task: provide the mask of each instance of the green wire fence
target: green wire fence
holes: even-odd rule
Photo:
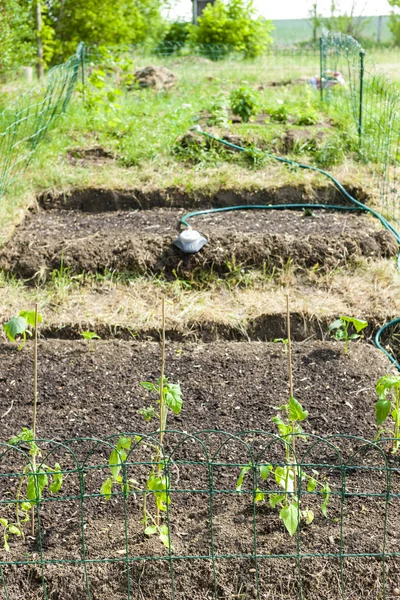
[[[379,192],[379,208],[384,215],[400,221],[399,192],[399,178],[400,156],[399,152],[400,132],[400,95],[398,86],[376,67],[360,44],[350,36],[342,34],[329,34],[321,39],[321,98],[331,104],[334,110],[350,116],[359,140],[358,152],[362,160],[369,165]],[[339,72],[344,76],[345,86],[330,86],[335,72]]]
[[[0,496],[1,520],[15,521],[15,506],[25,500],[16,492],[28,466],[34,471],[38,489],[45,465],[58,463],[64,478],[61,490],[55,493],[45,492],[35,502],[35,536],[30,535],[30,523],[23,524],[25,539],[9,534],[10,552],[0,551],[0,597],[10,600],[78,598],[82,599],[196,599],[249,598],[346,600],[350,598],[385,600],[399,587],[400,527],[398,519],[400,498],[400,463],[388,450],[391,440],[372,442],[354,436],[338,435],[322,438],[308,433],[289,440],[264,431],[248,431],[235,434],[218,431],[187,432],[166,431],[164,447],[159,447],[159,434],[123,434],[133,441],[127,454],[116,451],[119,435],[103,439],[79,439],[60,442],[38,440],[42,455],[34,468],[28,446],[1,445]],[[152,512],[157,491],[149,491],[146,482],[154,462],[154,452],[159,456],[161,472],[166,476],[165,507],[161,520],[168,528],[168,548],[155,536],[144,535],[142,520],[144,494],[148,511]],[[303,518],[293,536],[289,535],[271,501],[279,493],[282,504],[295,500],[299,513],[315,514],[308,525]],[[111,466],[119,466],[120,482],[110,492],[109,500],[100,492],[101,484],[110,474]],[[321,514],[323,495],[320,487],[309,486],[310,476],[330,487],[327,515]],[[292,487],[285,487],[273,472],[289,466],[296,475]],[[244,467],[247,473],[240,488],[237,478]],[[267,464],[270,476],[260,475]]]
[[[11,105],[0,114],[0,197],[15,182],[31,161],[38,145],[57,116],[65,110],[70,100],[81,67],[84,61],[85,49],[84,45],[80,44],[75,55],[65,63],[55,67],[48,72],[45,87],[37,86],[23,94]]]

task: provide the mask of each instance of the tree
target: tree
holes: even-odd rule
[[[318,31],[323,23],[323,21],[322,14],[321,16],[318,12],[318,6],[317,2],[312,3],[312,7],[309,12],[311,24],[312,24],[313,34],[313,42],[316,42],[317,40],[318,35]]]
[[[400,45],[400,16],[393,11],[392,10],[389,23],[389,27],[393,36],[396,45]],[[400,8],[400,0],[389,0],[389,4],[394,8]]]
[[[89,45],[112,45],[141,43],[150,39],[157,41],[161,38],[165,30],[165,24],[161,14],[162,0],[101,0],[101,4],[98,0],[42,0],[47,8],[47,14],[48,22],[54,30],[55,53],[53,59],[59,62],[74,52],[79,42],[82,41]]]
[[[235,50],[244,52],[247,57],[254,57],[263,53],[272,40],[270,33],[274,28],[271,22],[257,15],[253,5],[253,0],[216,0],[215,4],[206,6],[201,17],[198,18],[198,25],[191,28],[190,42],[205,44],[225,45]]]
[[[29,64],[34,54],[34,30],[30,23],[30,18],[29,5],[20,4],[17,0],[0,0],[0,76],[4,76],[8,72],[23,64]]]
[[[341,13],[338,5],[335,0],[331,0],[331,16],[323,20],[323,24],[331,31],[344,33],[357,39],[361,38],[364,31],[370,20],[363,16],[362,15],[365,9],[365,3],[361,7],[358,0],[352,0],[350,12]]]

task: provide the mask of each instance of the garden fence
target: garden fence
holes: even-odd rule
[[[143,494],[147,493],[147,508],[151,512],[155,494],[145,487],[159,442],[159,434],[123,434],[133,439],[128,455],[108,460],[119,438],[37,441],[42,450],[41,464],[36,465],[37,485],[43,465],[59,464],[58,471],[64,474],[63,488],[57,493],[45,492],[35,507],[36,538],[30,537],[30,523],[25,524],[25,541],[15,535],[9,535],[10,552],[1,551],[0,582],[3,598],[10,600],[37,598],[49,599],[71,597],[101,600],[105,598],[132,599],[249,598],[346,600],[350,598],[386,600],[399,585],[400,529],[398,517],[400,500],[400,463],[388,453],[389,440],[371,442],[358,437],[339,435],[324,438],[306,434],[288,442],[269,432],[250,431],[234,434],[221,431],[185,432],[167,431],[159,456],[162,470],[167,477],[166,510],[162,519],[168,526],[169,550],[155,537],[144,536],[141,522]],[[27,445],[11,446],[2,443],[0,458],[0,518],[15,521],[15,505],[25,500],[15,492],[32,460]],[[286,495],[272,473],[263,481],[259,468],[268,464],[273,469],[287,466],[287,447],[293,457],[291,464],[297,475],[291,496],[298,500],[299,510],[314,511],[314,520],[308,525],[303,520],[292,538],[279,518],[279,510],[270,506],[269,500],[276,494]],[[100,493],[101,484],[110,474],[110,463],[121,467],[121,483],[113,487],[109,501]],[[321,491],[307,484],[309,474],[330,487],[327,518],[321,514]],[[238,475],[243,467],[249,467],[240,491],[237,487]],[[133,481],[136,489],[128,489],[126,484]]]
[[[0,114],[0,197],[26,168],[31,160],[38,145],[56,117],[66,109],[79,74],[80,67],[83,63],[85,50],[84,45],[80,44],[75,55],[65,63],[51,69],[47,74],[45,87],[41,86],[34,87],[23,94]]]
[[[399,192],[400,180],[399,176],[400,158],[399,148],[400,138],[400,95],[398,85],[390,80],[389,76],[379,70],[359,43],[350,36],[342,34],[330,34],[321,38],[321,78],[324,83],[320,88],[321,98],[332,103],[340,111],[350,116],[359,140],[358,152],[362,160],[370,166],[379,192],[379,209],[384,216],[395,219],[398,225],[400,221]],[[340,91],[328,86],[334,72],[339,72],[344,76],[345,84]]]

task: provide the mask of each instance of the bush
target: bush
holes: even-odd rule
[[[167,55],[171,54],[177,51],[184,46],[186,42],[190,32],[191,27],[191,23],[180,21],[178,21],[171,24],[168,29],[166,34],[162,41],[157,48],[158,52]]]
[[[248,122],[252,116],[257,115],[260,109],[260,95],[251,88],[245,87],[244,86],[236,90],[233,90],[230,97],[232,111],[234,115],[239,115],[244,122]]]
[[[227,47],[226,51],[232,50],[244,53],[246,57],[251,58],[261,55],[272,42],[271,32],[274,28],[271,22],[261,17],[256,17],[256,13],[253,7],[253,0],[216,0],[215,5],[207,5],[202,15],[198,20],[198,26],[192,28],[189,38],[191,43],[222,45]]]
[[[28,6],[22,5],[16,0],[0,0],[0,77],[4,76],[10,71],[24,64],[31,64],[35,53],[35,38],[33,32],[33,20]]]

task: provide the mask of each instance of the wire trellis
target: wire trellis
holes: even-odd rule
[[[68,597],[68,582],[73,581],[74,592],[79,599],[194,598],[290,598],[304,600],[319,598],[343,600],[354,597],[384,600],[399,586],[400,530],[398,519],[400,496],[400,467],[398,459],[390,454],[388,439],[373,442],[350,435],[322,437],[304,433],[289,441],[266,431],[247,431],[235,434],[221,431],[191,432],[165,431],[165,446],[161,448],[160,468],[167,482],[165,511],[161,520],[168,528],[168,547],[143,533],[142,504],[144,494],[150,512],[156,492],[150,492],[146,484],[159,443],[159,434],[126,433],[133,442],[126,457],[117,452],[122,482],[111,490],[109,501],[100,491],[102,483],[109,476],[111,452],[116,449],[119,436],[110,436],[104,439],[38,440],[42,454],[35,471],[39,475],[44,465],[58,463],[65,479],[58,493],[45,492],[35,505],[36,538],[30,537],[27,523],[25,539],[10,535],[10,552],[2,551],[0,569],[1,596],[9,600],[37,598],[49,599]],[[16,492],[26,464],[32,465],[27,445],[13,446],[2,443],[0,458],[0,517],[11,522],[16,505],[25,501]],[[278,493],[296,500],[300,511],[314,512],[314,520],[308,525],[303,519],[292,537],[285,528],[277,510],[269,502]],[[287,447],[292,457],[290,466],[296,473],[294,488],[284,491],[272,471],[287,466]],[[320,481],[329,482],[330,492],[327,517],[321,511],[322,492],[307,485],[310,474]],[[239,475],[244,466],[248,472],[241,488],[237,486]],[[259,469],[267,464],[271,469],[271,477],[264,479]],[[134,490],[127,485],[135,480]]]

